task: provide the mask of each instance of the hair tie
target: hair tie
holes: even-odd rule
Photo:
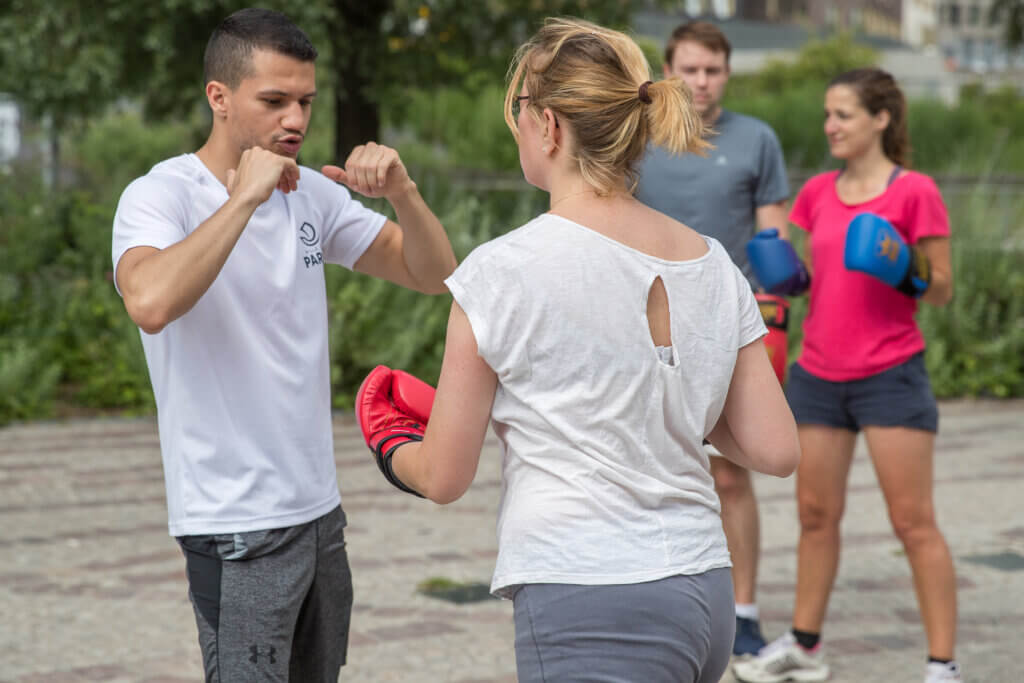
[[[647,81],[639,86],[638,96],[640,101],[646,104],[651,104],[652,100],[648,92],[648,88],[654,81]]]

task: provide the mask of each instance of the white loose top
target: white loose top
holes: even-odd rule
[[[500,379],[492,410],[492,426],[501,443],[503,455],[503,488],[497,524],[499,551],[491,588],[496,595],[509,598],[521,583],[615,584],[640,582],[731,566],[717,498],[702,443],[721,415],[739,349],[767,334],[749,283],[716,240],[705,237],[710,250],[698,259],[674,263],[642,253],[565,218],[545,213],[525,225],[474,250],[445,283],[470,320],[480,354]],[[646,313],[648,292],[659,276],[669,299],[672,347],[660,354],[651,337]]]

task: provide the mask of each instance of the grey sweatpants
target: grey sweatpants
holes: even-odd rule
[[[207,683],[337,683],[341,666],[345,663],[353,593],[343,531],[346,521],[341,507],[309,523],[288,528],[232,534],[178,537],[186,559],[190,595],[195,611]]]
[[[569,584],[525,584],[514,595],[515,647],[519,683],[717,683],[726,669],[732,650],[735,627],[734,597],[730,569],[723,568],[696,575],[681,575],[644,583],[588,586]]]

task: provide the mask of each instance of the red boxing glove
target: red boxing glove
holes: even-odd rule
[[[768,333],[765,339],[765,344],[774,370],[781,384],[784,384],[788,351],[787,333],[788,325],[788,314],[789,302],[779,296],[757,293],[755,297],[765,323],[768,328]]]
[[[356,396],[355,413],[365,441],[374,454],[378,466],[386,479],[400,490],[422,497],[419,493],[402,483],[394,473],[391,462],[395,450],[402,445],[414,441],[422,441],[432,405],[435,391],[430,385],[407,373],[380,365],[370,372],[361,385]]]

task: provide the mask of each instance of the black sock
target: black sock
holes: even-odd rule
[[[929,655],[928,659],[928,663],[933,663],[948,664],[954,660],[952,659],[946,659],[934,657]]]
[[[810,650],[817,646],[820,640],[820,635],[821,634],[803,631],[793,628],[791,631],[800,646],[805,649]]]

